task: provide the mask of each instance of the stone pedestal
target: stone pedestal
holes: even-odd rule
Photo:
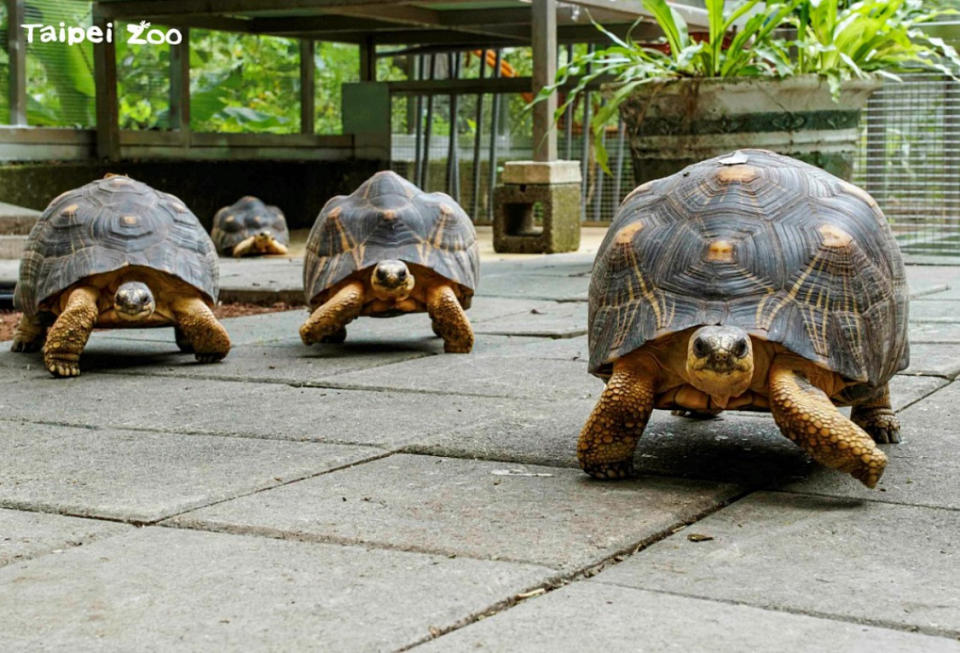
[[[545,162],[519,161],[506,163],[501,184],[496,187],[494,195],[494,250],[501,253],[558,253],[578,250],[580,241],[580,196],[581,178],[579,161],[561,161]]]

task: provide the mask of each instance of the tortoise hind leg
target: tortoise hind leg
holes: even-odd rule
[[[64,308],[49,331],[43,349],[44,365],[55,377],[76,376],[80,374],[79,359],[99,314],[97,303],[99,292],[94,288],[81,286],[71,291]]]
[[[600,479],[618,479],[633,476],[633,456],[636,446],[654,407],[657,372],[656,362],[647,355],[626,357],[615,362],[612,375],[603,393],[581,432],[577,449],[580,465],[586,473]]]
[[[175,341],[180,351],[184,353],[194,353],[193,345],[183,330],[178,326],[174,326]]]
[[[853,407],[851,413],[851,420],[865,431],[878,443],[900,443],[900,423],[891,406],[889,395],[889,384],[884,384],[881,393],[871,401]]]
[[[42,325],[37,315],[29,315],[23,312],[19,320],[14,333],[13,341],[11,345],[11,351],[16,352],[32,352],[40,350],[43,346],[46,336],[46,327]]]
[[[345,285],[324,303],[315,309],[299,330],[301,339],[305,345],[309,345],[320,342],[343,342],[346,337],[346,325],[360,314],[364,300],[364,286],[362,282],[357,281]]]
[[[180,297],[171,301],[170,305],[176,321],[176,327],[193,351],[197,360],[202,363],[208,363],[220,360],[226,356],[231,346],[229,336],[224,328],[204,301],[198,297]],[[178,338],[178,345],[183,351],[183,345]]]
[[[823,390],[809,382],[807,368],[814,364],[779,355],[771,365],[769,376],[769,395],[771,411],[783,434],[801,447],[818,462],[828,467],[849,473],[870,488],[875,487],[886,465],[886,456],[876,446],[873,440],[863,429],[840,413]]]
[[[444,351],[448,353],[469,353],[474,343],[474,334],[469,321],[453,290],[449,285],[444,284],[431,287],[427,291],[427,309],[431,319],[434,333],[444,339]]]

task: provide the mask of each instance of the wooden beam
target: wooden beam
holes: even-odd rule
[[[300,44],[300,133],[305,134],[314,134],[315,130],[315,42],[311,39],[301,39]]]
[[[532,38],[533,72],[531,89],[535,97],[542,89],[555,81],[557,66],[557,45],[556,0],[532,0]],[[553,116],[557,106],[556,92],[533,106],[533,160],[543,162],[557,160],[557,134]]]
[[[182,43],[170,46],[170,96],[169,101],[170,129],[180,131],[182,145],[189,147],[190,117],[190,78],[189,49],[190,29],[182,30]]]
[[[359,43],[359,60],[360,66],[359,77],[360,81],[369,82],[376,81],[376,45],[373,36],[367,36]]]
[[[26,39],[24,31],[19,26],[24,23],[24,0],[7,0],[7,20],[8,24],[7,43],[9,66],[9,125],[27,125],[26,114]]]
[[[103,159],[115,160],[119,158],[119,133],[116,62],[115,43],[105,41],[94,45],[94,76],[96,88],[96,108],[97,156]],[[100,27],[104,34],[110,19],[98,13],[94,7],[93,24]]]

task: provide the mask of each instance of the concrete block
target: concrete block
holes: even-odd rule
[[[608,651],[710,651],[714,653],[735,653],[778,650],[796,653],[821,653],[828,641],[830,649],[855,653],[866,653],[879,650],[887,651],[935,653],[960,650],[960,643],[947,638],[927,636],[859,624],[788,613],[590,582],[577,582],[541,597],[525,601],[510,609],[438,638],[417,649],[426,652],[449,651],[551,651],[595,650],[599,646]]]
[[[910,346],[910,365],[902,374],[915,375],[940,376],[950,379],[955,378],[960,372],[960,345],[948,344],[933,344],[917,343]]]
[[[576,251],[580,243],[580,183],[544,184],[508,184],[496,186],[494,193],[494,251],[499,252],[526,253],[550,253]],[[541,219],[541,227],[534,225],[538,206]]]
[[[580,183],[582,179],[581,174],[581,162],[573,160],[559,160],[547,162],[527,161],[509,161],[505,163],[501,178],[501,182],[505,184],[559,184]]]
[[[372,651],[401,649],[429,636],[432,629],[442,629],[541,582],[551,570],[532,566],[273,539],[148,527],[128,534],[0,570],[0,611],[4,616],[4,628],[0,629],[0,650],[299,650]]]
[[[956,565],[957,511],[865,501],[792,495],[785,493],[757,493],[744,498],[594,577],[595,582],[673,593],[788,612],[808,614],[956,638],[960,633],[960,608],[955,588],[960,586],[960,565]],[[685,537],[691,533],[711,536],[713,540],[694,542]]]
[[[26,243],[26,237],[17,235],[0,235],[0,258],[5,259],[19,260],[22,256]]]
[[[34,512],[0,509],[0,567],[51,553],[60,553],[72,547],[86,545],[96,540],[127,532],[132,527],[118,523],[84,519]],[[0,483],[0,491],[4,490],[4,484]]]
[[[187,436],[143,431],[79,428],[17,422],[4,423],[4,438],[0,439],[0,457],[6,462],[0,469],[0,506],[137,522],[151,522],[176,513],[295,480],[378,455],[380,450],[365,447],[195,435]]]
[[[175,517],[172,522],[180,526],[259,533],[282,537],[317,538],[488,559],[535,563],[566,570],[580,568],[663,533],[680,523],[717,505],[738,493],[736,486],[654,478],[616,483],[595,482],[577,470],[410,455],[394,456]]]
[[[7,235],[28,235],[36,222],[41,215],[41,212],[36,210],[14,205],[8,203],[0,202],[0,234]]]

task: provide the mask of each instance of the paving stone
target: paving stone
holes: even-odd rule
[[[902,653],[960,651],[960,643],[953,640],[800,615],[589,582],[578,582],[543,596],[528,600],[510,609],[438,638],[415,650],[420,651],[549,651],[596,650],[599,644],[608,651],[710,651],[714,653],[740,653],[744,651],[781,651],[821,653],[828,641],[830,649],[852,653],[871,653],[878,650]]]
[[[400,454],[281,488],[177,516],[173,522],[185,526],[233,530],[278,536],[315,537],[483,558],[530,562],[567,570],[581,568],[652,537],[729,499],[738,492],[736,486],[649,477],[620,483],[604,483],[591,480],[577,470],[538,466],[517,468],[515,464]]]
[[[71,379],[53,379],[43,370],[34,370],[19,376],[9,372],[0,397],[0,415],[10,418],[71,425],[141,429],[213,435],[231,435],[271,439],[317,441],[347,444],[363,444],[392,448],[433,434],[524,409],[525,402],[507,399],[448,396],[414,393],[372,392],[303,387],[297,388],[275,383],[248,383],[142,376],[134,380],[128,376],[108,374],[90,374]]]
[[[147,523],[187,510],[381,455],[377,448],[210,436],[185,436],[152,432],[81,428],[3,421],[4,438],[0,439],[0,458],[6,462],[0,469],[0,506]]]
[[[945,379],[937,377],[902,375],[895,375],[890,382],[891,405],[894,410],[898,411],[946,386],[950,382]]]
[[[746,497],[594,577],[598,582],[745,604],[753,606],[918,630],[927,634],[960,636],[960,600],[955,589],[960,585],[956,511],[865,501],[773,493],[758,493]],[[685,535],[693,533],[711,536],[711,541],[691,542]]]
[[[576,276],[562,276],[549,274],[511,273],[484,275],[476,294],[482,296],[528,298],[555,300],[570,302],[586,302],[589,283],[589,276],[585,274]]]
[[[914,288],[941,283],[947,284],[951,289],[960,287],[960,266],[952,265],[906,265],[906,275],[909,287]]]
[[[939,343],[960,344],[960,322],[912,322],[909,326],[909,341],[912,343]]]
[[[902,373],[907,374],[940,376],[952,379],[960,373],[960,345],[946,344],[932,344],[919,343],[910,345],[910,366]]]
[[[539,399],[584,398],[596,398],[604,386],[585,372],[583,365],[575,361],[530,358],[519,364],[516,356],[490,356],[431,357],[408,361],[376,369],[350,373],[338,376],[336,382],[349,387],[382,387],[387,384],[392,388],[427,391],[474,394],[483,396],[524,397]]]
[[[960,322],[960,301],[940,299],[935,295],[915,300],[910,302],[909,313],[909,318],[911,322],[919,322],[930,320]]]
[[[123,524],[40,513],[4,509],[0,509],[0,567],[9,564],[50,553],[59,553],[71,547],[85,545],[98,539],[126,532],[132,527]],[[0,491],[4,487],[0,483]]]
[[[430,628],[443,628],[542,581],[551,571],[540,567],[270,539],[149,527],[114,538],[0,570],[0,611],[4,616],[4,628],[0,630],[0,649],[9,650],[309,650],[318,648],[346,651],[395,650],[429,636]]]
[[[489,334],[535,336],[553,338],[569,338],[585,335],[587,330],[587,308],[585,303],[575,302],[555,302],[540,304],[523,312],[481,322],[475,325],[475,332]]]
[[[960,510],[960,485],[955,481],[960,475],[960,450],[957,446],[956,425],[960,419],[960,387],[954,383],[900,413],[902,442],[896,445],[881,445],[890,460],[876,490],[871,491],[858,484],[848,483],[818,471],[802,481],[786,485],[783,489],[796,492],[858,498],[907,504],[947,508]]]

